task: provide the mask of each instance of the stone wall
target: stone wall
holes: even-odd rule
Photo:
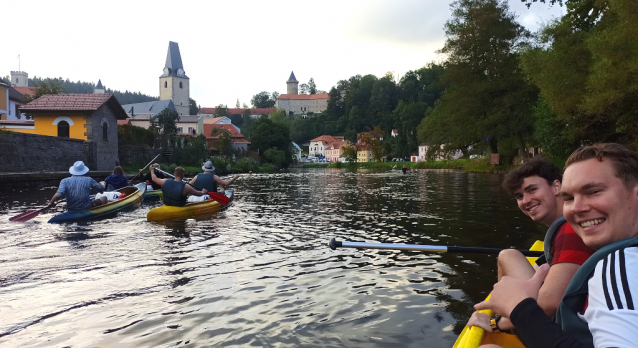
[[[132,145],[119,145],[119,155],[120,161],[122,165],[143,164],[145,165],[153,159],[156,155],[164,153],[162,149],[157,149],[149,147],[140,146]],[[160,162],[161,157],[155,161]]]
[[[114,167],[120,164],[118,157],[118,144],[117,121],[116,117],[111,108],[105,103],[92,113],[90,117],[87,117],[87,129],[91,129],[90,135],[88,135],[89,141],[95,144],[94,157],[92,158],[95,162],[98,170],[112,171]],[[105,141],[103,134],[103,127],[107,128],[107,136]]]
[[[89,143],[82,140],[30,134],[23,133],[7,132],[2,131],[0,134],[0,172],[57,171],[68,171],[75,161],[82,160],[92,170],[98,169],[90,164],[88,151],[90,151]]]

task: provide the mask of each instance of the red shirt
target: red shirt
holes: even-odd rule
[[[582,265],[595,251],[584,244],[581,238],[577,235],[572,227],[569,223],[564,223],[560,228],[554,239],[552,266],[558,263],[567,262]]]

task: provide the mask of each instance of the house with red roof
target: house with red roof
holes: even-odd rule
[[[119,165],[118,147],[117,121],[127,119],[126,113],[115,97],[110,94],[58,94],[56,95],[45,95],[21,107],[19,111],[33,115],[33,121],[16,121],[12,124],[5,124],[9,121],[0,121],[0,128],[10,131],[22,133],[36,134],[64,138],[80,139],[89,142],[90,157],[97,168],[90,168],[100,170],[112,170],[114,166]]]
[[[325,149],[325,158],[330,162],[340,162],[343,154],[343,146],[347,145],[351,145],[349,141],[337,140]]]
[[[233,149],[237,151],[246,152],[250,144],[239,131],[239,129],[231,123],[231,124],[208,123],[204,123],[204,133],[209,148],[217,148],[221,132],[225,132],[230,135]]]
[[[326,155],[325,150],[336,141],[344,141],[344,136],[337,136],[323,135],[314,139],[310,140],[309,151],[309,156],[316,156],[323,157]]]

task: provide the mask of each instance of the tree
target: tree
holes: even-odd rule
[[[278,167],[283,167],[285,166],[287,162],[285,157],[286,153],[283,151],[281,151],[276,148],[270,148],[264,152],[263,156],[266,161],[273,164]]]
[[[275,91],[270,95],[272,95],[271,99],[275,102],[277,101],[279,96],[280,96],[280,93],[276,91]],[[273,106],[275,105],[274,103]]]
[[[315,94],[317,94],[317,88],[313,78],[310,78],[310,79],[307,85],[308,87],[308,93],[312,95]]]
[[[271,96],[268,92],[264,91],[252,96],[254,97],[250,100],[254,108],[273,108],[275,105],[275,100],[272,99]]]
[[[269,149],[276,149],[284,152],[284,161],[282,166],[286,167],[292,162],[292,153],[291,149],[292,143],[290,139],[290,131],[286,125],[272,122],[269,118],[262,117],[255,121],[250,134],[250,140],[252,144],[252,148],[257,150],[262,154]]]
[[[197,103],[194,99],[190,98],[189,99],[189,114],[192,115],[197,115],[199,111],[200,108],[198,107]]]
[[[219,117],[228,116],[228,108],[222,104],[220,104],[215,107],[215,111],[214,113],[215,117]]]
[[[240,104],[239,99],[237,99],[236,104],[236,108],[240,108]]]
[[[343,151],[342,154],[345,159],[349,162],[352,163],[357,162],[357,151],[355,146],[351,145],[343,145],[342,147]]]
[[[44,95],[60,94],[65,92],[65,90],[58,79],[47,79],[45,80],[41,80],[36,86],[35,92],[33,95],[25,94],[24,93],[22,103],[26,104],[43,96]],[[25,113],[26,119],[33,119],[33,114],[29,113]]]
[[[308,94],[309,90],[309,86],[307,84],[303,83],[299,85],[299,94]]]
[[[487,144],[492,153],[499,153],[499,140],[508,140],[504,143],[513,143],[520,149],[524,149],[527,141],[532,138],[533,126],[532,110],[537,98],[537,90],[528,81],[519,67],[518,55],[523,49],[528,48],[531,35],[527,30],[515,21],[515,14],[510,12],[506,1],[500,2],[496,0],[459,0],[452,3],[453,16],[445,25],[447,39],[441,53],[447,54],[448,58],[442,79],[446,89],[431,115],[423,120],[420,129],[422,137],[418,140],[434,145],[440,145],[435,142],[445,140],[449,148],[465,148],[470,145]]]
[[[160,135],[165,144],[169,139],[177,134],[177,128],[176,124],[179,119],[179,116],[177,112],[168,108],[166,108],[151,119],[151,123],[149,128],[155,132]]]

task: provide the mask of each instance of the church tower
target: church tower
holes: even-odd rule
[[[105,89],[101,82],[100,78],[95,88],[93,94],[103,94],[105,93]]]
[[[297,95],[298,93],[298,86],[299,82],[296,79],[293,71],[290,76],[288,80],[287,82],[286,80],[287,86],[287,94],[293,94]]]
[[[160,100],[172,100],[179,115],[189,115],[189,79],[185,74],[178,45],[176,42],[169,42],[169,46],[165,65],[163,73],[160,77]]]

